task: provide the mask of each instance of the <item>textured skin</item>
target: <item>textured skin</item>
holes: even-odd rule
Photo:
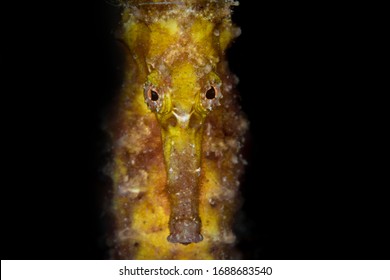
[[[239,254],[234,249],[236,238],[232,231],[234,215],[240,203],[238,188],[244,162],[240,152],[248,125],[239,108],[234,91],[236,78],[230,74],[224,56],[227,46],[240,30],[232,25],[230,17],[232,1],[181,1],[168,4],[150,1],[124,1],[122,38],[128,49],[126,61],[125,81],[107,126],[112,142],[112,160],[108,169],[113,189],[111,210],[114,227],[111,243],[113,258],[134,259],[225,259],[238,258]]]

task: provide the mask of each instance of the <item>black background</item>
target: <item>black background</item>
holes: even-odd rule
[[[233,19],[242,28],[242,34],[227,52],[232,70],[240,79],[241,104],[251,123],[249,163],[242,188],[244,203],[238,231],[241,238],[239,245],[246,259],[388,259],[389,233],[386,229],[386,198],[382,189],[388,186],[379,179],[386,169],[377,162],[376,138],[380,138],[368,117],[370,109],[359,92],[366,87],[364,82],[353,77],[363,60],[351,41],[359,27],[342,20],[346,13],[330,12],[329,7],[319,5],[275,4],[242,0],[234,12]],[[104,231],[101,222],[101,184],[98,170],[101,162],[99,155],[104,138],[100,128],[103,111],[113,97],[120,82],[120,60],[114,38],[118,9],[102,1],[45,2],[16,3],[14,7],[1,6],[1,94],[2,182],[1,259],[102,259],[107,257],[102,235]]]

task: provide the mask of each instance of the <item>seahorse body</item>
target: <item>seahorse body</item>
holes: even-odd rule
[[[120,96],[115,105],[115,112],[106,125],[112,140],[112,160],[109,171],[113,184],[112,210],[114,222],[114,234],[112,240],[112,258],[137,259],[226,259],[240,257],[234,249],[235,239],[232,229],[234,215],[240,202],[238,188],[244,162],[240,152],[248,124],[241,112],[233,89],[237,80],[229,71],[225,56],[225,50],[232,39],[238,35],[239,29],[233,26],[231,20],[231,7],[234,1],[205,1],[185,0],[172,2],[138,1],[124,1],[122,37],[128,48],[125,77]]]

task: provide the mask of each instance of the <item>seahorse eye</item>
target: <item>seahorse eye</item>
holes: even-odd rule
[[[162,105],[162,101],[163,97],[159,92],[153,85],[149,84],[146,84],[144,90],[144,95],[145,101],[148,107],[151,111],[157,111],[157,112],[161,109]]]
[[[219,84],[213,84],[215,85],[210,85],[201,95],[201,103],[203,108],[210,111],[215,107],[220,105],[220,99],[223,97],[221,91],[221,85]]]
[[[207,99],[214,99],[216,96],[216,92],[214,87],[212,85],[211,88],[206,91],[206,95],[205,95]]]

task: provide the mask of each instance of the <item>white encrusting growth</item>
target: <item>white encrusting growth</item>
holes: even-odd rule
[[[139,170],[137,175],[130,178],[128,175],[124,176],[122,182],[118,186],[118,190],[121,195],[134,194],[136,195],[142,191],[148,179],[148,175],[147,171],[143,170]]]

